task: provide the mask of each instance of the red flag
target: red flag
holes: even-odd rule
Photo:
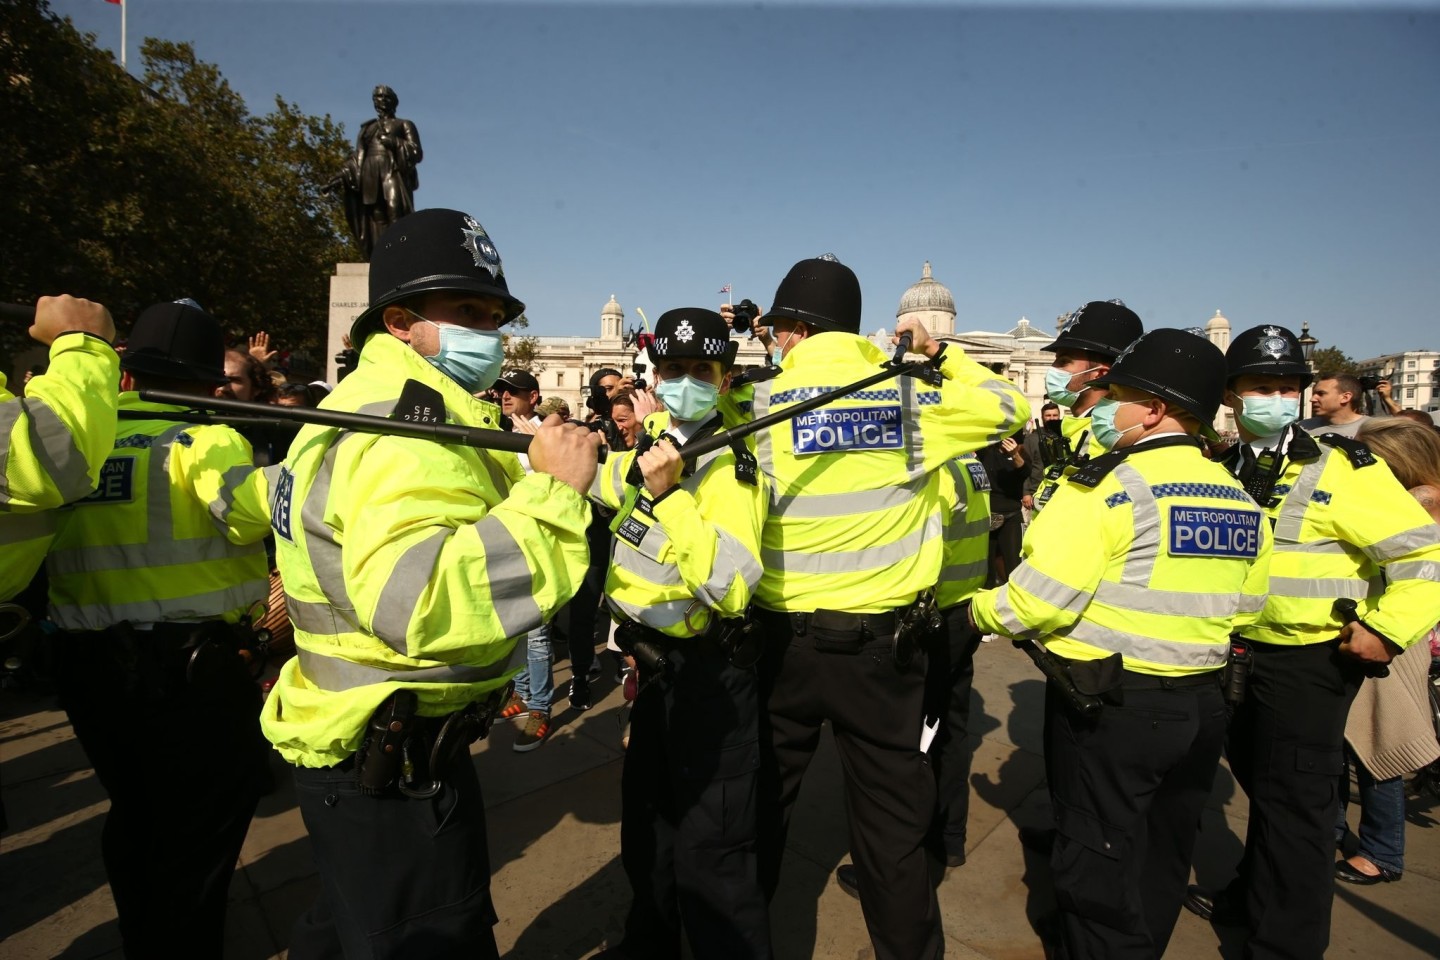
[[[122,0],[106,0],[106,2],[116,5],[122,5]]]

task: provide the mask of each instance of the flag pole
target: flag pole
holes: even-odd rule
[[[120,62],[123,70],[126,69],[126,61],[127,33],[126,29],[129,0],[120,0],[120,5],[122,9],[121,36],[121,51]]]

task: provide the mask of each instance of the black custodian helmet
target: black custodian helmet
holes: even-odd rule
[[[1131,387],[1175,404],[1195,417],[1200,423],[1204,434],[1213,440],[1216,436],[1212,424],[1220,406],[1225,388],[1226,365],[1225,356],[1210,340],[1185,330],[1162,328],[1143,334],[1121,352],[1105,375],[1091,382],[1089,386],[1114,384]]]
[[[1090,301],[1070,314],[1054,342],[1041,349],[1047,352],[1055,352],[1067,348],[1099,355],[1112,360],[1144,333],[1143,324],[1138,315],[1117,299],[1108,301]]]
[[[178,380],[227,383],[224,368],[225,342],[221,326],[212,316],[191,301],[157,303],[142,311],[135,321],[120,362],[121,368],[134,373]]]
[[[417,294],[436,291],[459,292],[496,297],[504,303],[507,324],[524,312],[525,304],[510,294],[499,254],[482,225],[467,213],[434,207],[412,213],[396,221],[381,235],[369,265],[369,306],[353,323],[350,340],[358,351],[368,335],[382,328],[381,318],[385,307]]]
[[[1289,329],[1275,325],[1264,325],[1245,330],[1233,338],[1226,352],[1229,382],[1240,376],[1250,374],[1262,374],[1299,377],[1301,389],[1313,382],[1313,375],[1298,339]]]
[[[765,316],[770,319],[786,318],[801,322],[821,332],[844,332],[858,334],[861,326],[861,290],[856,274],[831,254],[800,261],[792,267],[777,289],[772,306]]]
[[[728,372],[738,351],[739,343],[730,337],[730,327],[717,312],[702,308],[678,308],[662,314],[656,323],[653,343],[649,350],[653,363],[669,358],[703,359],[720,361],[722,374]]]

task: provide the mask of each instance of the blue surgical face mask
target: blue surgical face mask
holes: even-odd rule
[[[1117,430],[1114,421],[1119,408],[1126,405],[1148,402],[1146,401],[1134,401],[1120,402],[1107,397],[1098,401],[1091,411],[1091,430],[1097,442],[1108,450],[1113,450],[1123,435],[1133,430],[1142,429],[1143,424],[1136,424],[1124,430]]]
[[[499,331],[484,331],[447,323],[440,323],[429,320],[411,310],[412,314],[437,328],[439,335],[439,350],[436,355],[423,358],[471,394],[488,389],[493,385],[501,371],[504,359],[502,335]]]
[[[1240,426],[1257,437],[1272,437],[1277,435],[1289,424],[1298,420],[1300,415],[1300,402],[1298,397],[1285,397],[1278,395],[1242,397],[1242,412],[1236,417]]]
[[[1049,398],[1062,407],[1071,408],[1078,398],[1080,392],[1069,390],[1069,383],[1075,377],[1100,369],[1097,366],[1073,373],[1054,367],[1047,369],[1045,376],[1046,392]]]
[[[697,380],[689,376],[683,376],[675,379],[665,380],[656,384],[655,392],[673,418],[680,421],[699,421],[715,409],[720,391],[716,385]]]
[[[793,329],[785,334],[783,339],[777,340],[771,352],[771,365],[779,367],[785,354],[784,349],[785,344],[793,334]]]

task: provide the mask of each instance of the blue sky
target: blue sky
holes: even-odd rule
[[[260,113],[279,95],[358,130],[376,82],[392,85],[425,144],[417,204],[465,209],[487,225],[536,334],[594,334],[609,295],[654,319],[671,306],[718,304],[722,284],[765,305],[793,261],[831,251],[857,271],[865,296],[865,330],[893,327],[896,304],[927,258],[957,300],[957,329],[1007,330],[1023,315],[1047,331],[1057,315],[1087,300],[1121,297],[1152,326],[1197,326],[1222,309],[1236,331],[1265,322],[1301,327],[1357,357],[1440,345],[1440,191],[1440,5],[1237,4],[1185,5],[693,3],[274,2],[129,0],[130,68],[137,72],[140,37],[189,40]],[[118,51],[120,9],[101,0],[52,0],[53,8]]]

